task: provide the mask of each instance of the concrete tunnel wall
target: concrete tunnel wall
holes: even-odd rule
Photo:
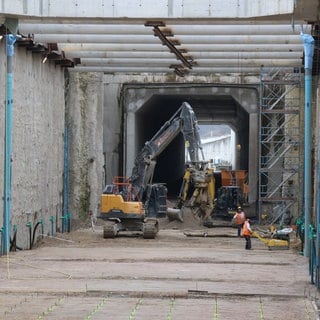
[[[104,186],[103,171],[103,152],[102,148],[103,132],[103,85],[101,73],[79,73],[71,71],[68,75],[67,80],[66,103],[66,122],[68,129],[68,188],[68,208],[72,216],[73,224],[77,220],[83,221],[87,219],[89,210],[91,210],[95,216],[99,214],[100,197]]]
[[[54,233],[62,230],[62,218],[65,199],[68,212],[71,216],[71,226],[77,220],[83,220],[87,218],[89,209],[97,215],[99,208],[100,195],[104,185],[103,180],[102,134],[103,130],[103,85],[101,73],[69,73],[52,62],[42,63],[40,55],[33,54],[25,49],[15,46],[15,54],[13,58],[13,100],[12,159],[11,208],[11,239],[13,235],[13,225],[17,225],[17,247],[24,249],[29,249],[29,228],[25,225],[31,222],[32,230],[39,221],[44,221],[43,229],[39,224],[35,234],[35,241],[43,230],[45,235],[52,235],[52,225]],[[1,105],[0,122],[0,146],[4,150],[6,66],[6,59],[4,47],[2,41],[0,57],[3,62],[0,66],[1,82],[4,88],[0,92]],[[0,157],[0,166],[2,176],[4,171],[4,157]],[[64,169],[68,172],[66,190],[64,190]],[[3,227],[3,214],[0,214],[0,227]],[[64,159],[66,155],[68,159],[68,165],[64,168]],[[3,183],[0,183],[0,191],[3,195]]]
[[[29,229],[25,226],[30,221],[33,228],[42,218],[44,223],[44,232],[49,234],[51,225],[49,218],[53,215],[57,220],[61,216],[63,185],[63,144],[65,111],[64,86],[64,71],[52,63],[41,64],[41,56],[34,54],[16,45],[13,60],[13,109],[12,146],[11,208],[11,235],[13,235],[13,225],[17,225],[17,245],[25,249],[29,247]],[[0,192],[3,196],[5,120],[6,65],[6,58],[4,40],[0,44],[0,82],[2,86],[0,93],[0,147],[2,151],[0,159],[0,171],[2,176],[0,186]],[[3,210],[1,210],[0,221],[0,227],[3,227]],[[37,236],[42,232],[41,228],[37,228]]]

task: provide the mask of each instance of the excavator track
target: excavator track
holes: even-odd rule
[[[117,234],[117,223],[113,221],[106,221],[103,227],[103,238],[115,238]]]
[[[146,220],[143,225],[143,231],[142,229],[143,234],[143,238],[146,239],[154,239],[159,231],[158,222],[158,221],[153,219],[151,220]]]

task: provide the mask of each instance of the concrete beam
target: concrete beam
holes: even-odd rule
[[[145,18],[149,19],[162,17],[163,18],[211,18],[250,19],[256,17],[261,17],[289,15],[293,14],[295,2],[294,0],[262,0],[258,1],[246,0],[202,0],[192,1],[188,0],[178,1],[168,0],[152,1],[130,0],[132,1],[114,0],[92,0],[89,2],[86,0],[68,1],[62,0],[35,0],[31,1],[11,0],[1,0],[1,12],[6,15],[11,14],[18,16],[49,17],[55,18],[60,17],[73,17],[78,19],[87,18],[121,18],[125,17],[136,18]]]

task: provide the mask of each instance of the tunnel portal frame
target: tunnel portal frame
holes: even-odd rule
[[[198,121],[204,121],[208,124],[227,124],[236,129],[238,134],[240,144],[247,148],[247,159],[246,163],[248,172],[249,182],[249,190],[248,202],[253,205],[253,210],[256,210],[258,178],[258,123],[259,85],[229,85],[196,83],[164,84],[132,84],[128,83],[123,85],[121,93],[121,97],[123,114],[123,153],[120,157],[120,161],[123,168],[123,174],[130,175],[136,154],[141,146],[137,140],[136,113],[144,107],[153,97],[168,97],[174,99],[178,97],[178,101],[187,101],[196,109],[201,109],[201,101],[208,99],[222,99],[222,97],[230,97],[238,107],[228,112],[229,105],[224,109],[220,107],[220,114],[215,114],[213,109],[210,118],[205,119],[203,114],[199,117],[197,114]],[[247,129],[248,135],[243,140],[240,133]],[[223,119],[223,109],[229,115]],[[245,122],[245,114],[247,117],[247,122]]]

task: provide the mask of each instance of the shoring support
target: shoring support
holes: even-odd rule
[[[7,66],[6,98],[5,105],[5,131],[4,174],[4,197],[3,208],[4,206],[3,215],[3,226],[4,230],[3,239],[3,253],[5,254],[10,251],[10,234],[11,212],[11,165],[12,143],[12,114],[13,92],[13,82],[12,69],[14,50],[14,43],[16,42],[16,38],[13,34],[9,34],[5,36],[6,44]]]
[[[305,136],[304,145],[304,208],[305,224],[305,228],[304,255],[309,258],[310,252],[310,247],[309,230],[311,211],[311,116],[312,94],[312,68],[314,48],[314,40],[312,36],[307,34],[301,33],[301,37],[304,45],[304,58],[305,80],[305,98],[304,121],[304,138]]]

